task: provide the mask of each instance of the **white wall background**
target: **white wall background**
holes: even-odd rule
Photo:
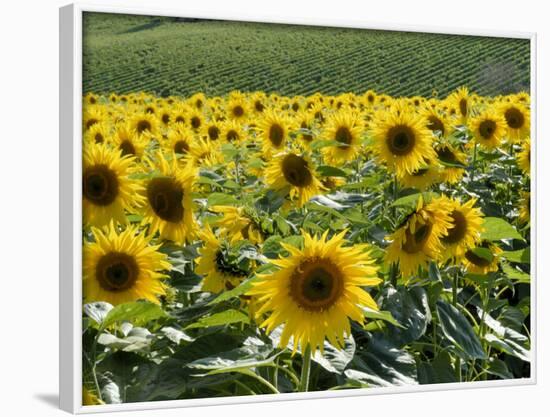
[[[59,0],[10,0],[3,2],[0,27],[0,275],[0,411],[4,416],[55,416],[65,414],[57,409],[58,371],[58,54],[58,7],[66,3]],[[364,416],[376,415],[439,416],[512,416],[543,415],[547,412],[550,373],[548,361],[550,304],[546,299],[550,288],[548,269],[548,223],[544,207],[548,200],[546,181],[550,173],[546,161],[550,155],[549,140],[550,27],[544,1],[537,0],[476,0],[444,1],[404,0],[368,1],[280,0],[268,2],[249,0],[203,0],[196,2],[170,0],[126,1],[126,5],[180,10],[185,14],[216,12],[276,19],[284,17],[446,27],[538,32],[538,152],[539,272],[538,276],[539,384],[534,386],[375,396],[309,401],[300,401],[139,412],[148,416],[189,416],[296,415],[321,416],[348,413]],[[114,1],[94,1],[93,4],[118,4]],[[121,417],[130,413],[116,413]]]

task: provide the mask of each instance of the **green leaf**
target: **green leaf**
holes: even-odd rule
[[[494,375],[503,379],[512,379],[515,377],[508,368],[505,362],[499,359],[495,358],[490,358],[489,363],[489,367],[487,368],[487,372],[492,375]]]
[[[382,309],[390,312],[400,326],[391,325],[387,326],[387,332],[391,340],[399,346],[402,346],[420,338],[426,331],[427,326],[431,319],[431,314],[428,303],[428,298],[425,290],[421,287],[401,287],[397,290],[388,286],[384,291],[382,295]]]
[[[474,255],[487,261],[488,262],[492,262],[494,258],[494,255],[489,249],[482,247],[471,248],[470,250]]]
[[[339,145],[340,143],[334,140],[315,140],[311,142],[309,146],[311,150],[315,150],[323,148],[329,146]]]
[[[524,239],[515,228],[502,218],[492,217],[486,217],[482,226],[484,230],[481,235],[482,239],[494,241],[505,239],[513,239],[524,240]]]
[[[530,275],[518,269],[513,267],[507,263],[503,263],[502,268],[503,272],[505,273],[507,277],[516,282],[529,284],[531,279]]]
[[[325,165],[321,165],[317,167],[317,172],[318,172],[320,176],[331,177],[345,177],[347,176],[346,172],[339,168],[332,166]]]
[[[374,386],[417,385],[417,372],[416,363],[413,356],[409,353],[396,347],[391,340],[385,339],[383,335],[379,333],[372,335],[367,332],[361,332],[356,337],[356,345],[364,347],[360,350],[357,350],[353,359],[348,366],[344,373],[347,378]]]
[[[485,359],[486,355],[482,347],[479,339],[468,321],[458,309],[448,303],[441,301],[437,301],[436,306],[439,319],[443,332],[448,340],[450,341],[462,351],[466,354],[469,359]]]
[[[242,295],[249,291],[252,287],[252,283],[258,278],[254,277],[242,282],[241,284],[234,288],[228,291],[226,291],[217,296],[216,298],[209,302],[209,305],[213,305]]]
[[[419,198],[422,197],[424,202],[428,202],[433,198],[438,196],[438,194],[434,192],[427,192],[425,193],[417,193],[409,195],[399,198],[392,203],[391,206],[404,206],[414,208],[416,208]]]
[[[168,315],[159,305],[148,302],[132,302],[118,305],[111,310],[106,317],[102,325],[102,328],[106,328],[111,325],[117,322],[121,322],[125,321],[130,322],[135,325],[143,325],[151,321],[163,318],[169,317]]]
[[[354,340],[351,336],[345,339],[343,348],[337,348],[325,341],[324,344],[324,352],[322,355],[320,351],[316,351],[316,352],[312,359],[314,361],[330,372],[338,374],[342,374],[353,358],[356,350],[356,345]]]
[[[104,302],[96,302],[92,303],[84,304],[83,309],[84,313],[93,320],[99,325],[101,325],[109,313],[113,308],[111,304]]]
[[[517,263],[524,263],[529,264],[530,262],[530,247],[527,247],[527,248],[514,251],[502,251],[501,256],[509,261]]]
[[[406,328],[400,324],[392,315],[391,311],[379,311],[371,309],[367,307],[363,307],[364,317],[374,320],[382,320],[387,322],[395,326],[404,329]]]
[[[426,362],[421,362],[417,365],[419,381],[421,384],[448,383],[456,382],[456,378],[452,362],[452,357],[448,352],[442,350],[432,361]]]
[[[208,196],[207,203],[209,207],[213,206],[222,205],[233,205],[238,203],[238,201],[234,196],[223,193],[213,192],[215,193],[210,193]]]
[[[249,317],[245,314],[239,311],[235,310],[226,310],[226,311],[219,313],[214,314],[210,316],[199,319],[196,323],[192,323],[192,324],[186,327],[186,329],[201,328],[209,327],[220,326],[237,323],[249,323],[250,321]]]

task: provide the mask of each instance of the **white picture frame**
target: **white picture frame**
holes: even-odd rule
[[[537,38],[535,33],[500,32],[479,30],[472,31],[455,28],[412,26],[349,21],[315,21],[304,18],[290,18],[272,19],[256,15],[206,14],[188,13],[184,10],[141,9],[128,6],[111,6],[76,3],[59,8],[60,84],[60,146],[59,150],[60,166],[60,249],[59,305],[60,327],[59,377],[60,383],[60,408],[68,412],[78,414],[101,412],[141,410],[202,406],[209,405],[340,397],[493,387],[499,387],[537,384],[537,319],[536,315],[538,266],[535,249],[531,253],[531,301],[532,357],[530,378],[495,381],[488,381],[334,391],[261,395],[244,397],[207,398],[82,407],[81,319],[82,309],[82,249],[81,242],[82,208],[81,200],[82,152],[82,17],[84,12],[96,12],[175,17],[185,17],[323,26],[465,35],[470,35],[530,39],[531,48],[531,103],[532,171],[536,172],[537,133],[536,128],[537,111],[536,98],[536,46]],[[537,246],[536,179],[533,175],[531,203],[532,243]]]

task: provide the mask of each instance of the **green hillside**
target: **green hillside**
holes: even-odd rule
[[[505,94],[529,89],[530,67],[530,45],[529,40],[349,29],[183,19],[86,13],[84,23],[83,91],[127,93],[142,90],[161,95],[189,95],[198,91],[211,95],[223,95],[232,90],[277,92],[286,95],[310,94],[318,91],[325,94],[335,94],[349,91],[359,93],[372,89],[394,95],[445,95],[462,84],[483,95]]]

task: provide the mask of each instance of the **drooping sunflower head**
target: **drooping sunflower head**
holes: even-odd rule
[[[530,168],[531,152],[531,147],[530,138],[528,137],[522,142],[522,150],[517,155],[517,161],[518,165],[524,174],[525,175],[530,176],[531,166]]]
[[[460,87],[456,91],[449,95],[449,96],[446,100],[454,111],[453,113],[457,116],[460,122],[466,123],[471,112],[471,99],[469,91],[466,87]]]
[[[361,141],[365,126],[358,113],[347,110],[341,110],[330,115],[324,125],[322,135],[323,139],[332,140],[337,142],[333,145],[323,148],[323,155],[325,160],[330,164],[334,164],[339,165],[353,160],[359,156],[361,149]]]
[[[498,108],[499,113],[504,117],[507,127],[507,137],[513,142],[520,142],[529,136],[530,132],[530,113],[529,108],[517,101],[513,101],[508,103],[502,103]]]
[[[156,164],[153,168],[157,174],[146,181],[145,188],[146,203],[144,211],[143,224],[149,224],[151,234],[159,232],[161,238],[180,244],[190,240],[196,235],[197,227],[193,211],[192,189],[198,170],[190,163],[184,165],[178,164],[177,158],[173,155],[170,161],[167,161],[162,153],[158,151]]]
[[[425,160],[424,165],[410,173],[405,172],[396,176],[401,185],[419,190],[424,191],[433,185],[439,182],[441,178],[440,171],[441,173],[441,166],[435,161],[429,161]]]
[[[425,160],[437,160],[436,154],[432,146],[433,137],[432,133],[426,126],[422,117],[402,109],[393,107],[391,111],[385,112],[378,112],[372,122],[372,129],[371,133],[374,139],[374,150],[379,161],[387,165],[389,169],[400,175],[413,172],[421,168]]]
[[[427,106],[421,113],[425,121],[425,125],[435,136],[443,138],[447,137],[451,132],[451,124],[449,119],[446,114],[436,107]]]
[[[499,146],[507,132],[507,127],[506,122],[503,116],[499,114],[492,108],[488,108],[477,116],[472,118],[469,122],[468,126],[473,136],[474,140],[487,149],[492,149]]]
[[[433,198],[428,204],[420,198],[415,211],[409,215],[398,229],[386,239],[391,242],[386,251],[386,262],[390,263],[399,264],[400,269],[403,277],[408,280],[418,273],[419,268],[427,269],[429,262],[440,260],[443,248],[441,240],[447,233],[448,229],[452,226],[452,221],[449,204],[445,200]]]
[[[499,266],[500,254],[502,253],[502,249],[501,249],[493,243],[488,241],[482,241],[479,245],[466,251],[462,260],[463,264],[466,268],[467,272],[475,274],[485,275],[489,273],[498,271]]]
[[[262,142],[262,147],[264,155],[268,156],[275,152],[282,150],[287,143],[290,131],[294,129],[294,126],[290,118],[282,113],[270,109],[264,111],[262,118],[259,122],[258,125]]]
[[[261,324],[269,333],[280,325],[284,325],[279,346],[285,348],[292,336],[295,351],[299,346],[303,351],[309,344],[314,354],[317,349],[323,351],[325,338],[335,347],[343,347],[345,336],[350,334],[350,319],[362,323],[364,319],[362,307],[378,310],[377,304],[363,287],[378,285],[381,281],[377,276],[377,270],[367,251],[366,245],[345,246],[344,231],[328,239],[326,231],[321,237],[313,236],[303,231],[303,249],[282,243],[289,256],[271,262],[279,269],[273,273],[260,275],[248,294],[257,297],[259,307],[258,316],[265,318]]]
[[[458,258],[463,257],[467,250],[475,247],[481,240],[481,236],[483,220],[483,214],[479,208],[474,207],[477,199],[472,199],[462,204],[457,200],[444,197],[450,208],[451,225],[448,229],[446,235],[441,238],[443,246],[443,259]]]
[[[150,245],[151,237],[139,232],[137,227],[128,226],[123,232],[111,222],[109,226],[103,229],[92,228],[94,241],[85,243],[83,254],[83,296],[87,302],[104,301],[114,305],[143,299],[156,303],[160,303],[158,297],[165,294],[165,286],[162,281],[165,276],[162,271],[170,270],[171,266],[166,255],[158,251],[159,246]]]
[[[222,206],[212,206],[209,210],[223,215],[223,217],[215,222],[216,225],[225,229],[232,242],[236,242],[245,239],[255,244],[263,242],[263,233],[259,225],[259,221],[244,207]]]
[[[210,228],[208,226],[198,235],[205,244],[200,251],[200,257],[196,259],[197,264],[195,270],[196,273],[204,276],[201,289],[208,292],[217,293],[233,289],[237,286],[248,276],[251,265],[249,260],[239,258],[238,254],[233,253],[230,243],[224,235],[216,236]]]
[[[314,196],[321,193],[324,188],[316,177],[315,168],[311,159],[305,154],[293,151],[288,151],[277,154],[271,159],[265,172],[266,181],[269,186],[274,189],[283,192],[288,192],[288,197],[295,203],[297,207],[301,207]]]
[[[140,194],[143,188],[139,182],[130,178],[135,171],[134,158],[128,156],[122,157],[121,151],[109,149],[106,144],[89,144],[83,148],[83,171],[82,184],[83,206],[83,221],[86,226],[95,226],[100,227],[108,224],[112,219],[124,225],[127,221],[126,212],[135,213],[138,207],[144,202]]]
[[[460,150],[460,148],[448,142],[441,142],[436,145],[435,148],[438,160],[442,166],[440,172],[441,180],[450,184],[454,184],[460,181],[464,175],[467,161],[466,154]]]

